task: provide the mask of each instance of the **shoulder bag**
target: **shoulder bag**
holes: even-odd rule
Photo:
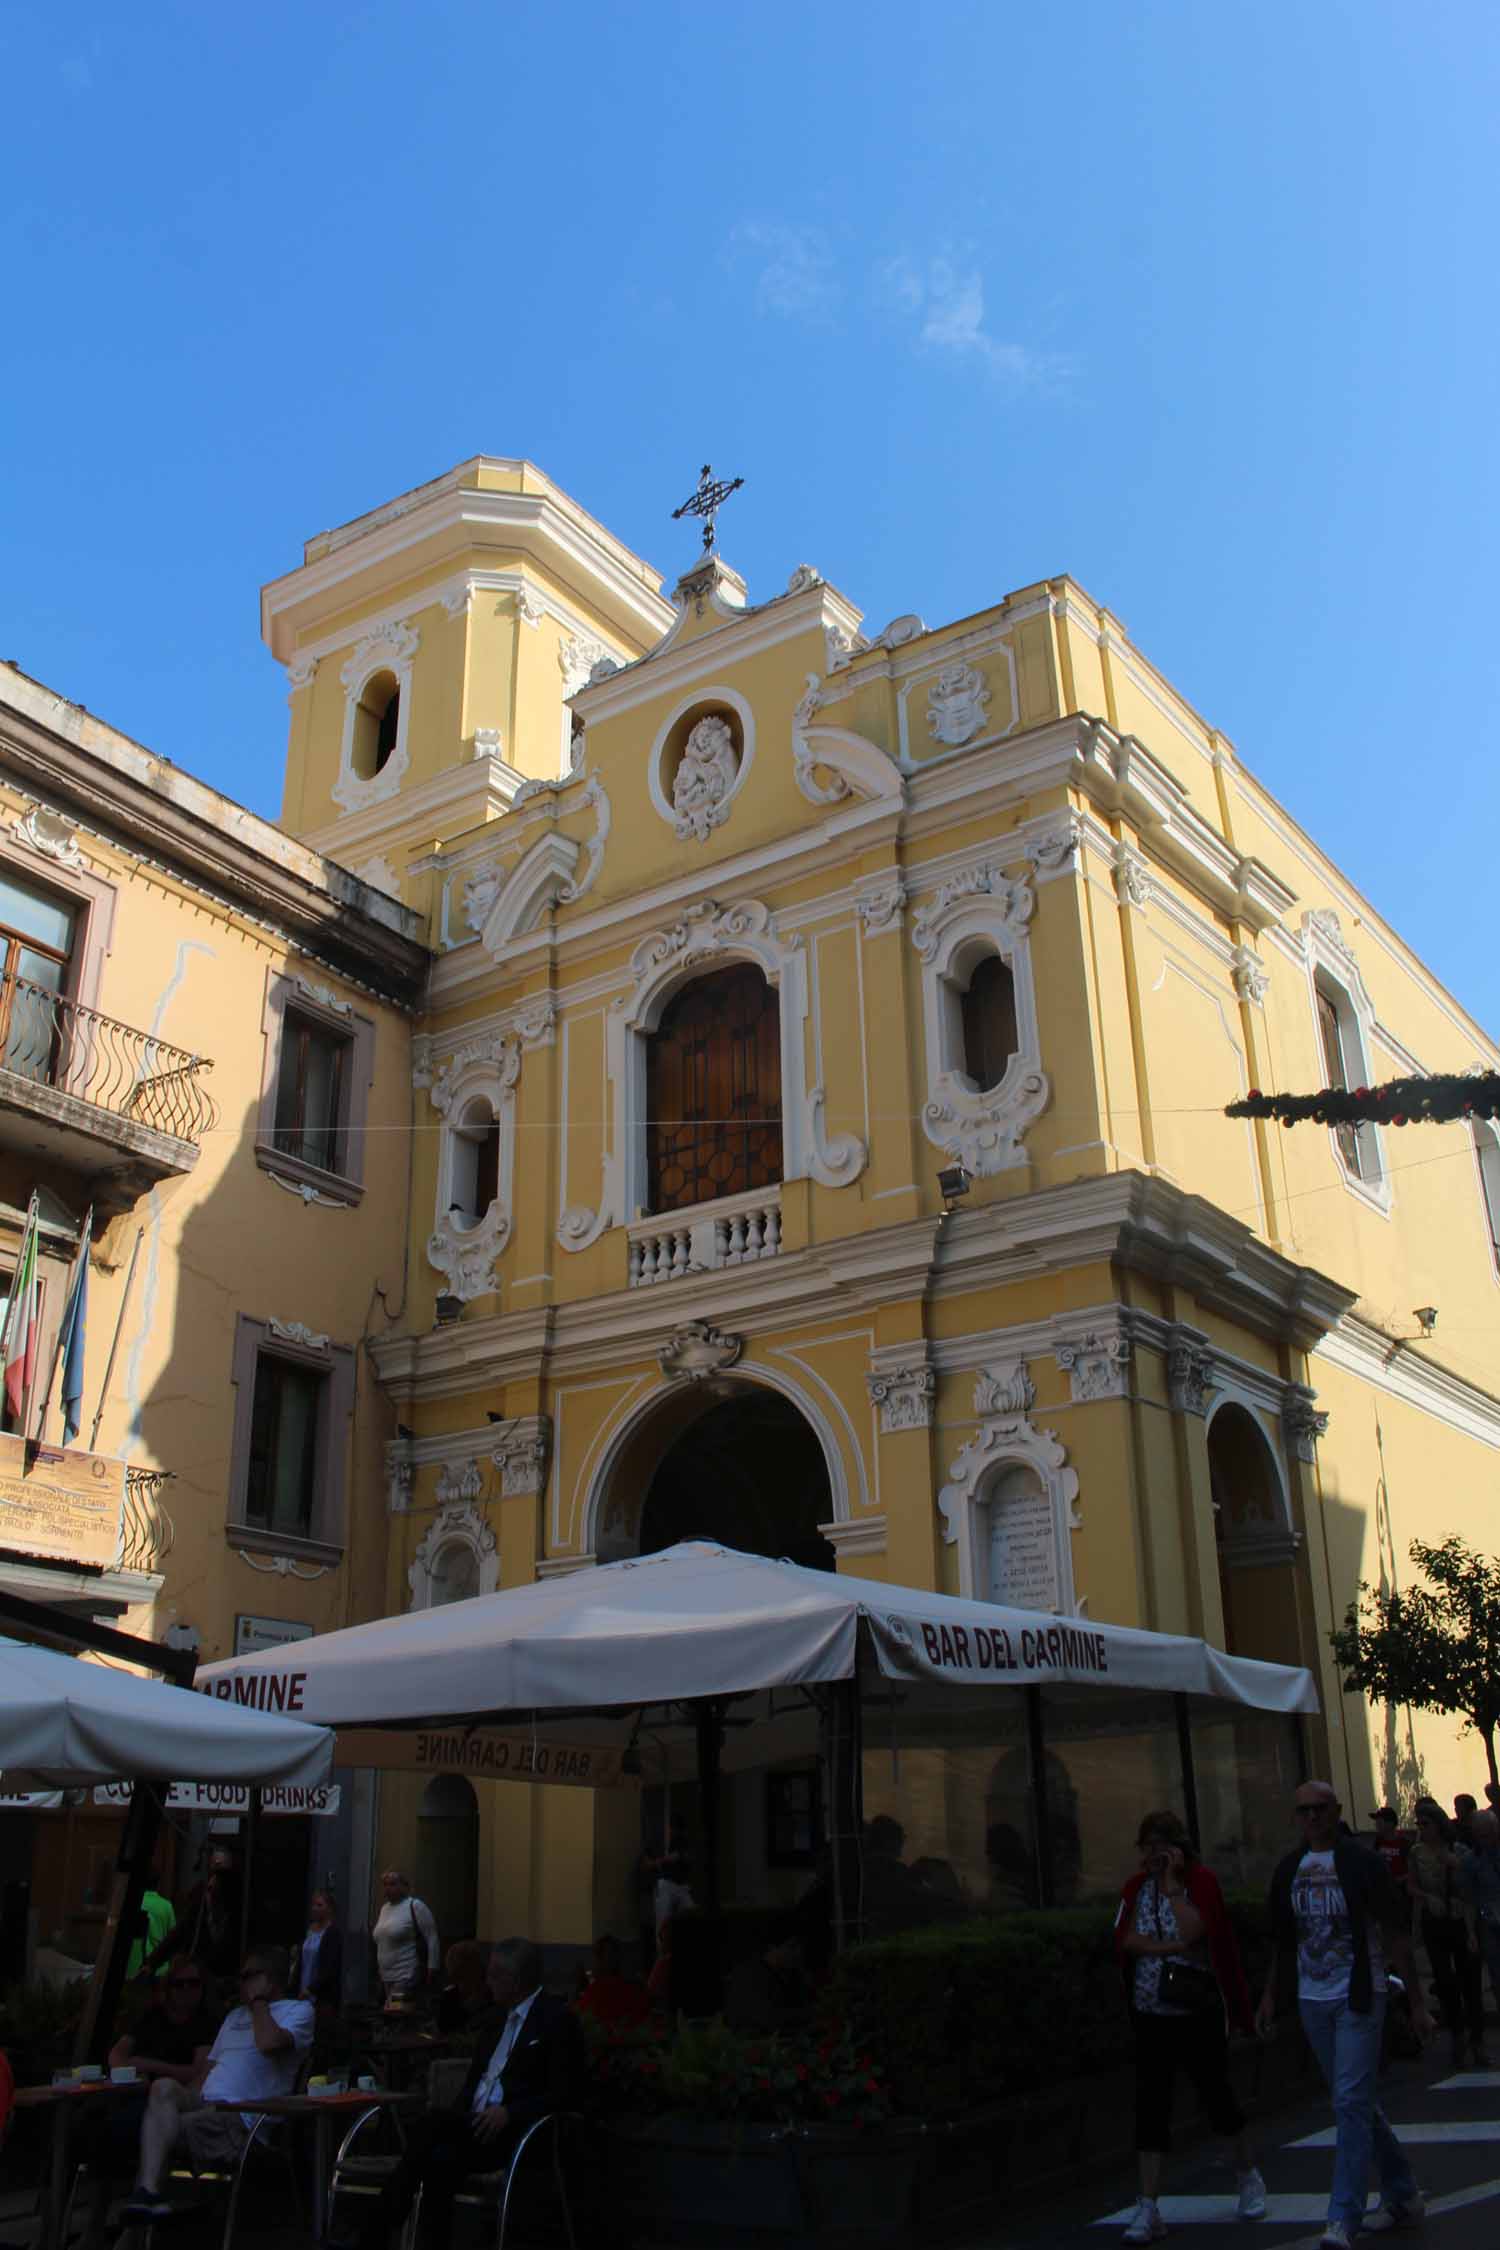
[[[1162,1956],[1157,1998],[1163,2006],[1183,2010],[1193,2015],[1205,2015],[1212,2011],[1222,2011],[1223,2002],[1217,1978],[1213,1971],[1188,1962]],[[1165,1939],[1160,1912],[1161,1890],[1153,1883],[1153,1910],[1158,1938]]]

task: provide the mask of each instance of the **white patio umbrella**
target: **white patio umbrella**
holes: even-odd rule
[[[408,1727],[433,1720],[608,1710],[735,1695],[771,1687],[845,1680],[856,1674],[861,1623],[868,1629],[882,1673],[967,1689],[1065,1683],[1207,1695],[1269,1712],[1316,1713],[1316,1690],[1307,1671],[1228,1655],[1199,1640],[971,1601],[824,1572],[693,1540],[648,1557],[597,1567],[423,1612],[380,1620],[208,1666],[197,1682],[223,1708],[295,1709],[327,1725]]]
[[[324,1727],[196,1694],[112,1665],[89,1662],[40,1646],[0,1638],[0,1769],[7,1787],[67,1787],[123,1779],[315,1786],[326,1780],[332,1768],[334,1738]]]

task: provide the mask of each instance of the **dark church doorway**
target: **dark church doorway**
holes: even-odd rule
[[[638,1552],[649,1555],[679,1541],[697,1538],[823,1570],[835,1568],[835,1550],[819,1529],[833,1514],[827,1466],[819,1439],[795,1406],[775,1392],[756,1389],[719,1400],[679,1432],[660,1459],[650,1479],[640,1516]]]

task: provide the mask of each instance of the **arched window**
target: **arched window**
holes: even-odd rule
[[[779,1183],[783,1172],[780,1030],[778,996],[757,965],[740,963],[697,979],[670,1001],[646,1043],[648,1207],[654,1213],[672,1211]]]
[[[454,1124],[450,1168],[450,1217],[460,1228],[478,1225],[498,1195],[500,1127],[490,1103],[480,1096],[466,1105],[462,1117]]]
[[[1009,964],[996,953],[985,953],[975,964],[960,997],[964,1071],[979,1091],[988,1093],[999,1085],[1018,1046],[1016,998],[1014,976]]]
[[[1475,1118],[1472,1125],[1491,1249],[1496,1265],[1500,1270],[1500,1139],[1489,1122]]]
[[[355,712],[351,760],[355,774],[362,779],[372,779],[385,768],[397,744],[400,714],[400,686],[394,675],[386,671],[376,671],[360,691]]]
[[[1367,1081],[1367,1069],[1358,1019],[1348,993],[1321,968],[1316,975],[1314,988],[1327,1087],[1346,1091]],[[1339,1124],[1333,1128],[1340,1159],[1353,1178],[1373,1184],[1380,1176],[1378,1145],[1373,1125],[1365,1124]]]

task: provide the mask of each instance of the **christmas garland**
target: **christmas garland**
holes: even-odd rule
[[[1402,1127],[1410,1123],[1445,1122],[1469,1117],[1500,1118],[1500,1072],[1398,1078],[1375,1087],[1327,1088],[1310,1095],[1267,1095],[1253,1089],[1248,1096],[1227,1106],[1225,1114],[1232,1118],[1274,1118],[1287,1128],[1305,1120],[1332,1126],[1355,1125],[1366,1122]]]

